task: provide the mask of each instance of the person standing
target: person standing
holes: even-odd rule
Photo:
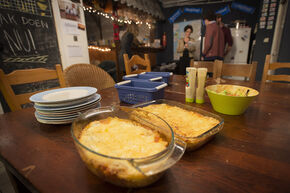
[[[185,75],[186,69],[186,67],[189,67],[190,63],[190,61],[194,56],[195,47],[193,43],[194,41],[194,39],[189,36],[193,33],[193,29],[191,25],[188,25],[184,27],[184,37],[178,40],[177,53],[179,53],[180,58],[179,59],[176,71],[176,73],[181,75]]]
[[[131,48],[133,47],[137,47],[140,44],[137,38],[137,37],[139,33],[139,29],[137,25],[138,24],[132,23],[127,25],[127,31],[122,35],[120,43],[120,52],[118,56],[119,63],[120,69],[120,73],[122,74],[126,74],[125,71],[125,67],[123,55],[126,54],[128,54],[129,59],[133,56]]]
[[[193,58],[195,49],[195,47],[193,43],[194,41],[194,39],[189,36],[193,33],[193,29],[191,25],[188,25],[184,27],[184,37],[180,39],[179,38],[177,49],[177,54],[178,52],[181,58],[183,55],[184,50],[187,49],[190,58]]]
[[[77,16],[78,14],[78,12],[74,3],[72,3],[72,6],[70,10],[70,14],[73,16]]]
[[[217,24],[216,21],[216,17],[214,13],[215,12],[209,11],[204,15],[204,20],[206,27],[205,35],[204,46],[202,54],[202,59],[206,61],[213,61],[217,59],[219,60],[223,60],[224,54],[224,47],[225,49],[224,42],[224,35],[221,29]]]
[[[229,53],[231,49],[233,44],[233,40],[230,29],[226,26],[225,25],[222,21],[222,16],[221,14],[217,14],[216,17],[216,21],[218,25],[219,25],[223,32],[224,36],[225,44],[224,42],[225,50],[224,57]]]

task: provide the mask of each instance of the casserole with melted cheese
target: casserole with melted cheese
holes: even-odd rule
[[[79,141],[84,145],[94,151],[104,155],[121,158],[140,158],[150,156],[160,152],[164,150],[167,146],[167,142],[162,139],[157,132],[152,131],[151,129],[147,128],[136,122],[129,120],[124,119],[120,119],[116,117],[112,118],[111,117],[98,121],[94,121],[89,124],[85,128],[82,132]]]
[[[120,186],[131,187],[141,187],[152,183],[158,179],[163,173],[150,176],[146,176],[139,171],[126,159],[129,158],[135,159],[142,158],[154,155],[166,149],[168,142],[161,137],[159,133],[141,124],[131,120],[118,118],[119,117],[107,117],[109,118],[91,122],[82,130],[79,136],[79,142],[91,151],[83,151],[82,148],[78,147],[81,156],[83,160],[87,165],[89,169],[102,178],[115,184]]]
[[[216,127],[220,125],[220,121],[215,118],[210,116],[206,116],[198,112],[187,110],[183,108],[174,105],[164,104],[153,104],[140,108],[143,110],[157,115],[167,122],[172,128],[175,134],[187,143],[187,150],[191,150],[195,149],[200,146],[208,140],[211,134],[207,135],[202,135]],[[214,129],[212,135],[214,134],[215,130]]]

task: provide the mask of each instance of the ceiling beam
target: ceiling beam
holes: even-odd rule
[[[191,1],[185,0],[181,1],[175,0],[168,1],[164,0],[166,1],[163,0],[162,2],[162,6],[165,8],[181,6],[191,5],[195,5],[210,4],[224,3],[228,2],[232,2],[234,0],[218,0],[214,1],[204,0]]]

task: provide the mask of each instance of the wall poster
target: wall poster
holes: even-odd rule
[[[187,25],[191,25],[193,28],[193,33],[191,34],[191,38],[195,39],[193,43],[196,49],[196,50],[194,53],[194,60],[200,60],[200,51],[201,33],[201,20],[191,20],[189,21],[182,22],[176,23],[174,23],[173,28],[173,32],[174,36],[173,37],[173,46],[174,60],[179,60],[179,55],[177,52],[178,40],[184,37],[184,27]]]

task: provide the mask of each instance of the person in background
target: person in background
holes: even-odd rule
[[[180,58],[177,64],[176,73],[181,75],[185,75],[186,70],[187,69],[185,68],[190,66],[190,59],[192,59],[194,55],[195,47],[193,43],[194,41],[194,39],[189,36],[193,33],[193,29],[191,25],[188,25],[184,27],[184,37],[178,40],[177,53],[179,53]]]
[[[78,12],[74,3],[72,3],[72,6],[70,10],[70,14],[73,16],[77,16],[78,14]]]
[[[68,6],[66,4],[65,12],[66,14],[70,14],[70,10]]]
[[[224,36],[225,43],[224,46],[225,44],[225,49],[224,56],[226,56],[229,52],[231,49],[233,44],[233,40],[230,29],[226,26],[225,25],[222,21],[222,16],[221,14],[217,14],[216,17],[216,21],[218,25],[219,25],[223,32]]]
[[[133,23],[131,23],[131,24],[127,26],[127,30],[123,35],[121,39],[120,46],[120,52],[118,58],[119,61],[120,71],[121,74],[125,74],[125,66],[124,61],[123,54],[128,54],[128,57],[131,58],[133,54],[131,49],[132,47],[136,47],[140,44],[137,38],[139,31],[137,24]]]
[[[193,58],[195,49],[195,46],[193,45],[194,39],[189,36],[193,33],[193,29],[191,25],[188,25],[184,27],[184,37],[179,40],[178,43],[177,50],[177,54],[178,52],[181,58],[183,55],[184,50],[188,49],[188,54],[190,58]]]
[[[225,49],[224,42],[224,35],[221,28],[217,25],[216,21],[216,17],[214,13],[215,12],[209,11],[204,15],[204,20],[206,27],[205,35],[204,46],[202,54],[202,59],[206,61],[213,61],[217,59],[219,60],[223,60],[224,54],[224,47]]]

